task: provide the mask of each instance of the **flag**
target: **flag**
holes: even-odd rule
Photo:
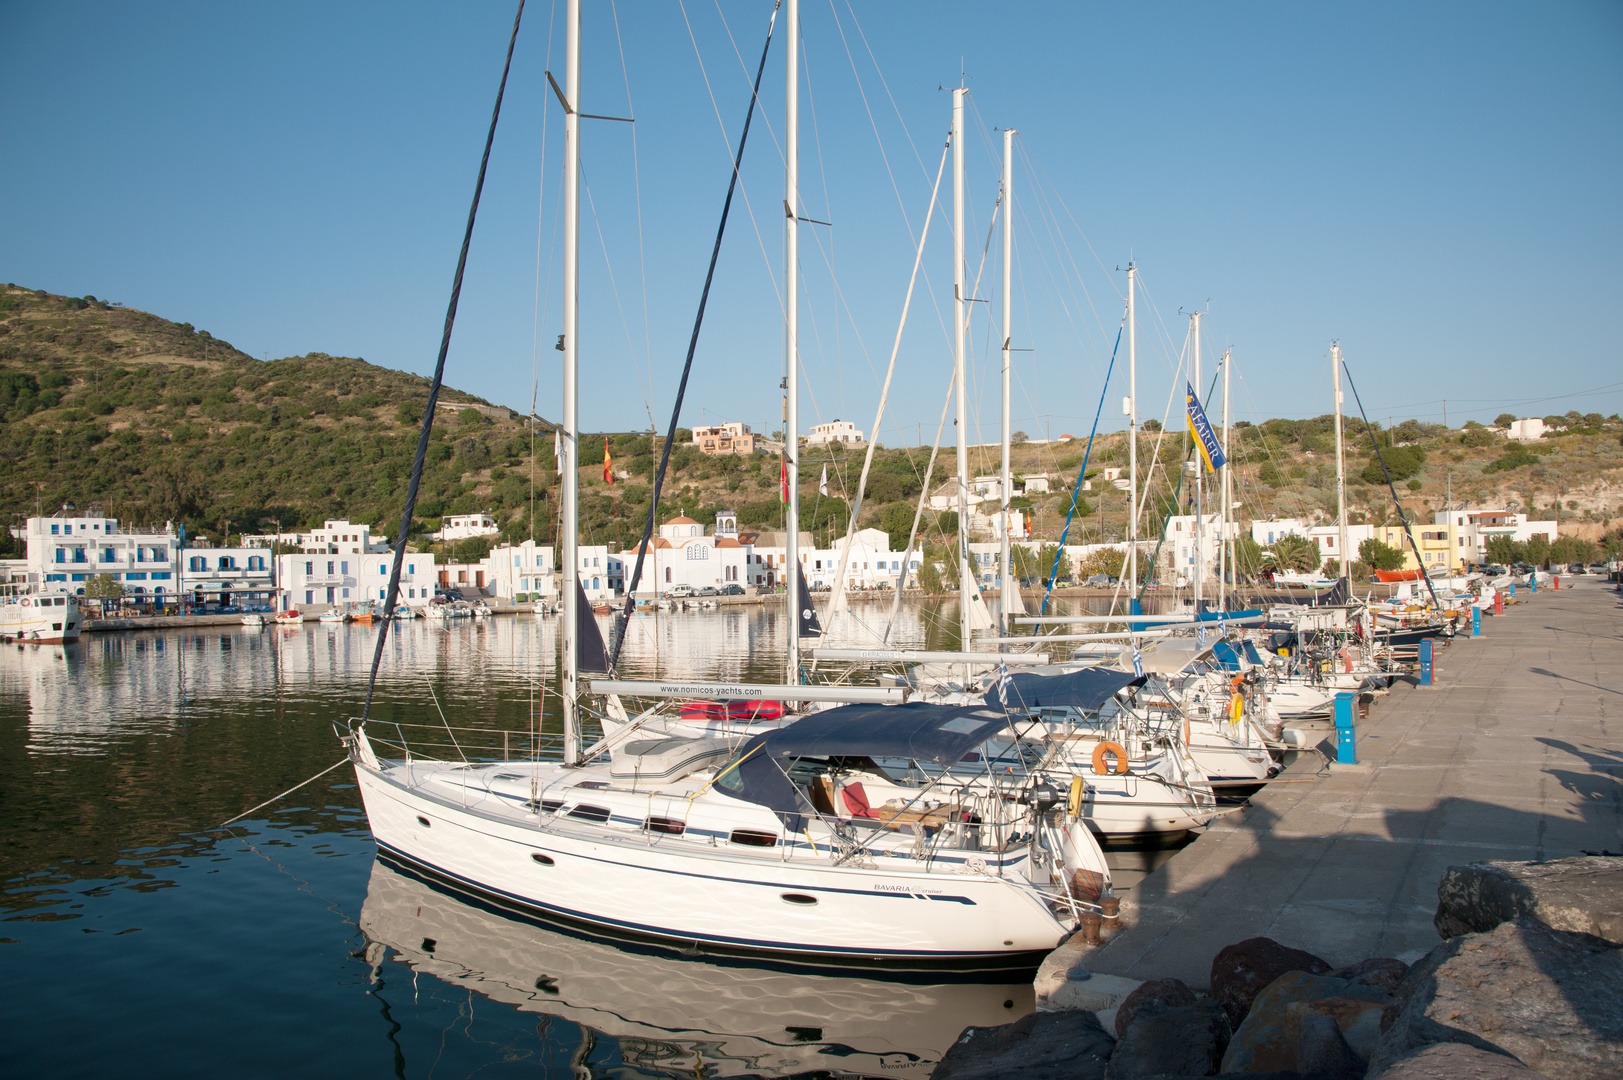
[[[1227,463],[1223,450],[1199,402],[1192,384],[1186,383],[1187,423],[1207,472],[1213,472]]]
[[[787,472],[787,459],[785,458],[780,461],[780,473],[781,501],[786,504],[789,500],[789,484]]]
[[[1006,662],[1000,662],[997,684],[997,693],[1001,706],[1006,710],[1008,706],[1008,694],[1012,681]]]
[[[1135,677],[1142,678],[1144,674],[1142,655],[1135,642],[1132,656],[1133,670]]]
[[[563,471],[561,439],[561,432],[555,427],[554,434],[555,471],[561,475]]]
[[[1204,624],[1197,626],[1197,648],[1203,649],[1206,641],[1206,628]]]
[[[615,483],[612,471],[612,461],[610,453],[609,437],[605,434],[604,443],[603,476],[605,483],[611,486]]]
[[[826,497],[829,493],[828,488],[828,482],[826,464],[823,467],[819,485],[819,494]]]

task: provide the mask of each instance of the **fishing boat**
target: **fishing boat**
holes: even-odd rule
[[[75,597],[68,594],[37,594],[14,592],[0,597],[0,639],[49,644],[69,643],[78,640],[82,631],[83,619]]]
[[[275,614],[274,621],[280,625],[302,625],[304,618],[303,613],[297,609],[289,609]]]
[[[241,615],[241,621],[243,625],[256,628],[261,628],[269,624],[269,619],[263,612],[249,612]]]
[[[318,622],[331,625],[343,624],[349,621],[350,617],[347,611],[334,608],[323,612],[318,615]]]

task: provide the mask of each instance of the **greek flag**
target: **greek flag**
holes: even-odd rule
[[[1133,651],[1132,658],[1133,670],[1135,677],[1142,678],[1144,674],[1142,655],[1139,649],[1135,644]]]
[[[1008,706],[1008,694],[1012,679],[1005,662],[1000,662],[997,684],[997,692],[1000,703],[1006,710]]]
[[[1186,401],[1187,423],[1207,472],[1214,472],[1228,462],[1217,437],[1201,406],[1193,386],[1186,382]]]
[[[1204,624],[1197,626],[1197,648],[1204,648],[1206,641],[1206,629]]]

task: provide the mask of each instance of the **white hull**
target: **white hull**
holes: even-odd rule
[[[751,955],[834,968],[881,966],[923,970],[1023,970],[1033,968],[1067,931],[1015,868],[1003,879],[970,868],[995,862],[996,856],[962,862],[958,873],[833,866],[826,845],[814,855],[797,838],[773,849],[737,848],[691,827],[682,840],[644,831],[640,822],[603,827],[552,815],[540,820],[484,788],[469,769],[464,788],[435,785],[446,794],[402,783],[403,766],[384,766],[389,775],[358,763],[356,771],[366,813],[380,849],[447,884],[533,916],[605,933],[720,954]],[[682,798],[649,791],[643,798],[649,813],[680,813]]]
[[[0,639],[46,644],[58,644],[76,641],[81,634],[83,619],[75,599],[60,595],[41,595],[10,598],[0,603]]]

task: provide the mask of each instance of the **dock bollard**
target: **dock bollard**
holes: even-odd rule
[[[1473,605],[1471,613],[1471,637],[1481,637],[1481,611],[1480,607]]]
[[[1494,598],[1495,615],[1503,616],[1504,600],[1504,596],[1502,591],[1496,590]]]
[[[1335,723],[1337,763],[1356,764],[1356,730],[1354,725],[1353,706],[1355,695],[1348,692],[1337,693],[1334,703],[1334,719]]]
[[[1434,685],[1434,643],[1432,639],[1428,638],[1419,643],[1418,653],[1419,673],[1419,685],[1424,686]]]
[[[1080,917],[1080,924],[1083,943],[1093,945],[1100,943],[1102,920],[1101,913],[1094,911],[1084,911]]]

